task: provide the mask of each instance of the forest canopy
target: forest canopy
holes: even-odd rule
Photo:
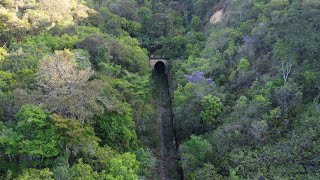
[[[161,179],[161,138],[158,133],[157,119],[159,110],[157,89],[161,84],[149,64],[149,57],[164,57],[170,66],[164,82],[168,84],[168,104],[163,103],[172,117],[172,122],[161,127],[172,126],[172,138],[175,146],[174,167],[172,171],[174,179],[317,179],[320,175],[320,127],[319,123],[320,111],[320,1],[315,0],[103,0],[1,0],[0,5],[0,179]]]

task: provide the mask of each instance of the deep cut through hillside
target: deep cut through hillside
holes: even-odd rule
[[[159,179],[163,180],[174,179],[183,179],[181,169],[178,164],[178,159],[179,159],[175,143],[175,139],[173,131],[172,114],[172,108],[170,100],[169,91],[168,77],[165,73],[165,67],[163,63],[156,65],[153,75],[153,79],[155,83],[154,93],[153,93],[157,108],[157,116],[156,121],[157,131],[156,133],[160,140],[157,154],[158,164],[157,172],[159,175]]]

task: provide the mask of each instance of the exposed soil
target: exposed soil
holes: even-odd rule
[[[221,9],[217,11],[211,16],[210,21],[210,23],[215,24],[222,21],[224,16],[224,11],[225,10]]]

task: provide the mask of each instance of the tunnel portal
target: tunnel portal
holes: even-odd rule
[[[156,72],[161,73],[161,72],[167,74],[168,72],[168,61],[164,59],[150,59],[150,66],[152,69],[153,70]]]
[[[165,73],[166,72],[166,68],[164,63],[161,61],[160,61],[156,63],[154,68],[154,72],[155,71],[158,73]]]

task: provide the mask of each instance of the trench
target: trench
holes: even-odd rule
[[[177,144],[176,137],[174,129],[173,116],[170,88],[168,77],[165,72],[166,71],[165,66],[162,62],[160,63],[158,62],[155,66],[153,74],[154,89],[153,91],[154,99],[156,104],[157,112],[156,124],[157,128],[157,135],[160,141],[157,154],[158,164],[157,172],[159,176],[158,178],[162,180],[183,179],[183,173],[181,168],[179,165],[178,145]]]

